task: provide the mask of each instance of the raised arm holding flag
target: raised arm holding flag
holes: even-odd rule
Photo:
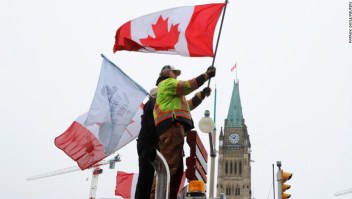
[[[216,74],[215,68],[210,68],[204,73],[195,78],[186,81],[178,80],[176,79],[181,73],[181,71],[170,65],[166,65],[161,70],[159,77],[157,81],[158,91],[154,108],[154,120],[156,127],[156,132],[160,135],[159,140],[160,152],[167,162],[170,172],[170,195],[169,199],[176,199],[183,172],[183,149],[185,132],[194,128],[192,117],[190,112],[203,102],[203,100],[211,94],[211,89],[206,87],[195,95],[192,99],[188,100],[186,99],[186,95],[190,94],[204,84],[210,77],[214,77]],[[150,199],[155,197],[155,182],[154,182]]]

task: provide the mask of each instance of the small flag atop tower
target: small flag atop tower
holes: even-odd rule
[[[237,75],[237,61],[231,69],[231,72],[234,72],[235,70],[235,81],[238,82]]]
[[[237,67],[237,61],[234,66],[231,68],[231,72],[233,72]]]

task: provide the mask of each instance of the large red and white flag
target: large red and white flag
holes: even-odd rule
[[[138,180],[138,173],[128,173],[120,171],[117,172],[116,181],[115,196],[120,196],[124,198],[135,198],[135,192]],[[179,193],[183,189],[186,177],[184,172],[183,175],[179,189]]]
[[[55,138],[55,145],[62,150],[75,161],[82,170],[88,168],[116,151],[137,137],[140,129],[140,116],[142,113],[141,105],[147,94],[145,90],[130,78],[119,68],[103,56],[103,61],[100,76],[94,98],[90,108],[89,112],[84,114],[77,118],[65,132],[59,136]]]
[[[115,38],[114,52],[121,50],[155,53],[172,54],[195,57],[211,57],[214,55],[213,48],[213,40],[214,32],[217,22],[225,3],[216,3],[212,4],[209,4],[174,8],[157,12],[140,17],[130,21],[118,28]]]

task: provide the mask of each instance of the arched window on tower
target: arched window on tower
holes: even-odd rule
[[[230,172],[232,175],[233,171],[233,164],[231,160],[230,162]]]
[[[235,195],[240,195],[240,188],[238,184],[235,190]]]
[[[241,176],[242,172],[242,162],[240,160],[239,165],[239,173]]]
[[[228,161],[226,161],[225,166],[225,172],[227,175],[228,171]]]
[[[227,196],[231,195],[231,189],[229,185],[227,185],[226,188],[226,195],[229,195]]]
[[[237,161],[235,161],[234,166],[234,173],[237,174]]]

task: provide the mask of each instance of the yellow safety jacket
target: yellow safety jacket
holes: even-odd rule
[[[172,78],[168,78],[160,82],[158,86],[158,92],[155,105],[153,114],[157,132],[159,135],[166,131],[169,126],[174,122],[178,122],[182,123],[186,131],[194,128],[193,122],[190,111],[197,107],[201,103],[203,99],[200,91],[190,100],[186,100],[185,96],[189,94],[204,84],[204,82],[208,79],[208,75],[206,73],[187,81],[183,81]]]

